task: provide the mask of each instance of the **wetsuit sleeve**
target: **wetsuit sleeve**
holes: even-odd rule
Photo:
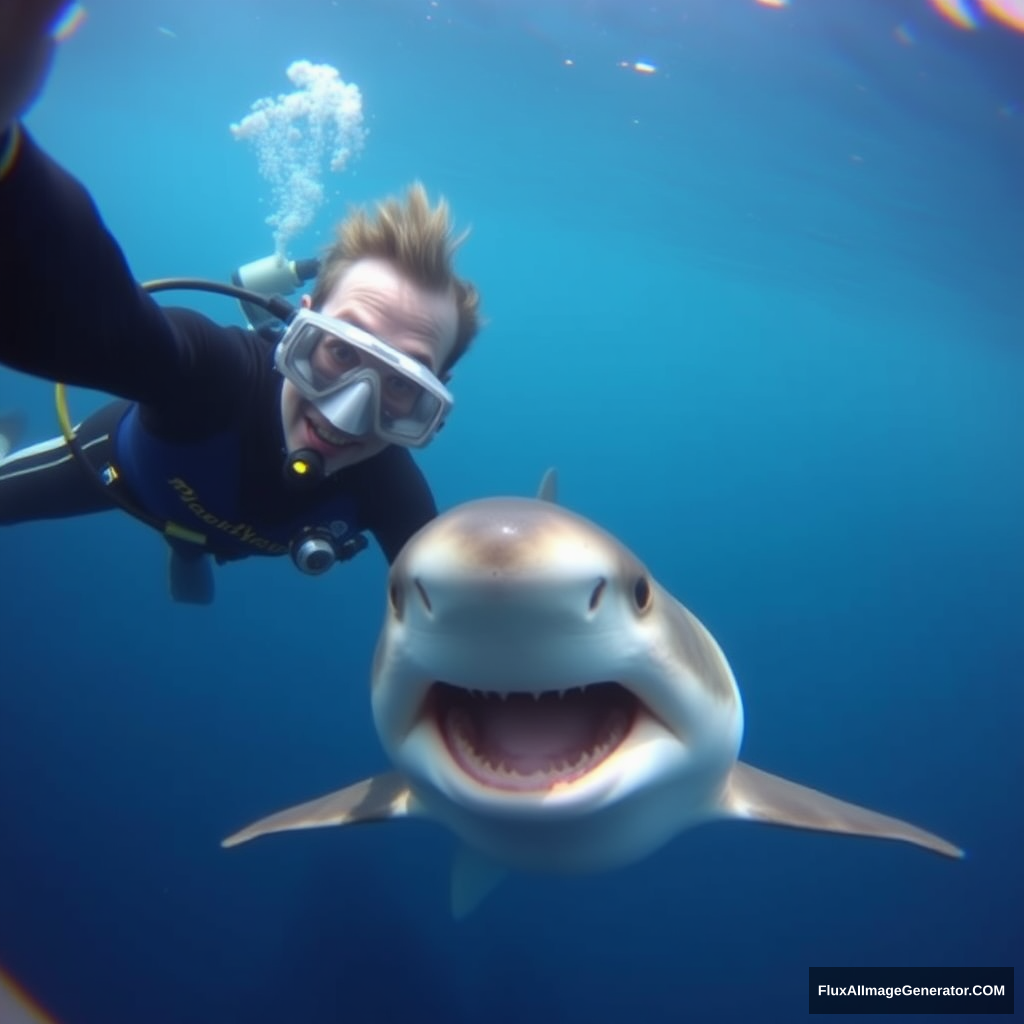
[[[245,393],[245,376],[255,373],[253,348],[242,343],[245,333],[241,328],[223,328],[200,316],[171,316],[135,282],[119,246],[107,230],[85,188],[48,157],[21,127],[14,159],[0,183],[0,361],[15,369],[41,377],[105,391],[157,408],[183,402],[213,410],[226,394]]]
[[[423,526],[437,515],[437,507],[428,483],[408,450],[393,445],[366,462],[351,469],[358,470],[358,492],[363,524],[375,537],[389,565],[393,562],[408,539]]]

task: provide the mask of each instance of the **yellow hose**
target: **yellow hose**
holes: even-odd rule
[[[73,454],[80,459],[84,458],[75,442],[75,435],[70,416],[67,400],[66,386],[60,382],[56,382],[54,393],[57,417],[62,434]],[[154,527],[160,529],[167,536],[185,540],[198,545],[206,545],[206,536],[169,520],[163,523],[155,517],[147,517]],[[139,516],[139,511],[133,509],[126,504],[123,498],[117,501],[131,514]],[[87,471],[94,472],[90,467],[84,466]]]
[[[61,431],[66,442],[70,445],[74,439],[74,433],[70,418],[67,402],[66,389],[65,384],[57,382],[55,386],[55,400],[57,416]]]

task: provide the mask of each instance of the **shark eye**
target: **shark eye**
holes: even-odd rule
[[[633,594],[635,604],[638,610],[642,612],[647,610],[651,604],[653,595],[649,581],[645,575],[639,575],[634,583]]]

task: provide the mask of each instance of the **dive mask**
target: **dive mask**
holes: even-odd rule
[[[411,447],[422,447],[432,439],[453,406],[453,397],[441,381],[423,364],[350,323],[302,308],[293,317],[275,350],[275,366],[335,428],[353,437],[375,436],[386,442]]]

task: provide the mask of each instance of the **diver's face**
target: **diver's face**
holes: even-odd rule
[[[457,325],[457,307],[454,291],[441,292],[431,291],[409,280],[387,261],[376,259],[362,259],[351,267],[328,296],[320,312],[360,327],[438,374],[454,348]],[[323,458],[325,472],[331,473],[369,458],[383,450],[388,443],[374,436],[352,437],[338,430],[286,379],[282,387],[281,412],[286,445],[289,454],[304,448],[316,450]],[[310,300],[305,296],[302,304],[308,308]]]

